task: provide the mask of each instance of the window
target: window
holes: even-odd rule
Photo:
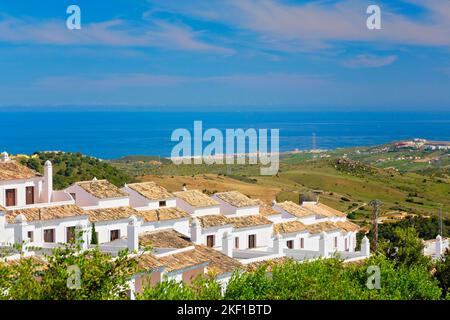
[[[27,187],[26,188],[26,203],[27,205],[34,204],[34,188],[33,186],[29,186]]]
[[[345,238],[345,250],[348,251],[349,251],[348,240],[349,239]]]
[[[76,202],[76,193],[70,193],[70,194],[74,201],[75,200]]]
[[[16,189],[7,189],[5,192],[6,198],[6,206],[16,206]]]
[[[248,246],[251,250],[251,248],[256,248],[256,236],[254,233],[253,235],[249,235],[248,240]]]
[[[235,237],[235,249],[239,249],[239,237]]]
[[[301,238],[300,241],[300,248],[303,249],[304,249],[304,238]]]
[[[55,233],[55,229],[48,229],[44,230],[44,242],[49,243],[54,243],[55,241],[55,237],[54,239]]]
[[[120,238],[120,230],[111,230],[110,233],[110,241],[112,241],[116,240]]]
[[[67,243],[74,243],[75,241],[75,227],[73,226],[66,228],[66,238]]]
[[[338,237],[334,237],[334,247],[337,248],[338,244]]]
[[[214,248],[214,241],[215,243],[214,235],[208,235],[207,238],[207,246],[212,248],[213,246]]]
[[[27,237],[31,243],[32,242],[34,241],[34,235],[33,231],[28,231],[27,233]]]
[[[287,240],[287,248],[289,249],[293,249],[294,245],[294,241],[293,240],[289,240],[288,242]]]
[[[163,201],[159,201],[159,207],[165,207],[166,205],[166,201],[165,200]]]

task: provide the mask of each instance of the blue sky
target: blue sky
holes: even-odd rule
[[[89,0],[17,0],[0,2],[0,106],[48,106],[61,108],[72,105],[127,106],[154,106],[169,108],[229,110],[260,109],[364,111],[381,110],[424,111],[450,111],[450,0],[371,1],[355,0],[286,1],[278,0],[152,0],[148,1],[126,0],[95,1]],[[378,4],[382,10],[382,30],[367,30],[366,25],[368,4]],[[82,30],[66,29],[66,9],[72,3],[81,7]]]

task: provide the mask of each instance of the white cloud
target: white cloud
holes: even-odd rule
[[[425,9],[426,13],[423,19],[404,15],[384,2],[381,6],[382,14],[382,30],[368,30],[366,26],[366,9],[371,2],[358,0],[324,1],[304,2],[296,4],[272,0],[217,0],[189,2],[189,6],[185,1],[176,1],[166,5],[166,1],[155,0],[158,6],[165,6],[166,10],[202,19],[223,23],[240,31],[256,33],[258,43],[264,48],[271,48],[289,52],[294,51],[316,50],[330,47],[339,42],[359,42],[379,44],[433,46],[450,46],[450,2],[446,0],[408,0]]]
[[[156,21],[152,24],[139,27],[131,27],[126,21],[117,19],[98,23],[83,24],[81,30],[68,30],[65,26],[65,22],[58,20],[38,20],[29,18],[21,19],[0,14],[0,42],[23,44],[58,45],[75,46],[80,45],[103,46],[132,47],[151,47],[175,50],[206,52],[213,52],[225,54],[233,54],[233,50],[200,40],[201,33],[194,31],[187,26],[177,25]]]
[[[350,60],[344,62],[344,66],[351,68],[377,68],[389,65],[393,63],[397,60],[397,56],[393,55],[385,56],[380,56],[365,54],[361,54]]]

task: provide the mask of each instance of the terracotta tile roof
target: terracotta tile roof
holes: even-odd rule
[[[165,199],[174,198],[174,195],[169,192],[163,187],[158,185],[154,182],[141,182],[143,183],[138,183],[128,184],[127,186],[131,189],[135,191],[144,197],[150,200],[161,200]]]
[[[154,269],[163,266],[167,272],[175,271],[205,263],[208,263],[208,271],[218,275],[225,273],[232,272],[242,267],[241,263],[235,259],[229,257],[217,250],[201,245],[196,245],[185,238],[187,237],[171,229],[145,233],[140,235],[140,242],[155,248],[170,248],[179,249],[194,246],[194,249],[178,253],[166,255],[162,257],[158,257],[153,254],[145,254],[139,257],[139,266],[148,269]]]
[[[319,215],[327,217],[346,217],[346,214],[335,209],[325,205],[321,203],[305,203],[301,205]]]
[[[0,211],[6,211],[6,207],[5,209],[4,207],[0,205]]]
[[[86,181],[78,182],[74,183],[79,186],[89,193],[95,197],[99,199],[114,198],[125,197],[129,195],[122,191],[117,187],[108,181],[106,180],[92,180],[90,181]]]
[[[204,216],[201,216],[197,218],[200,222],[202,228],[209,228],[230,225],[231,223],[225,216],[221,215],[208,215]]]
[[[327,221],[328,222],[322,222],[309,225],[306,226],[308,231],[310,234],[314,234],[324,232],[328,232],[337,230],[341,229],[335,224]]]
[[[291,222],[278,223],[273,225],[274,233],[277,234],[283,234],[292,233],[296,232],[307,231],[307,226],[302,223],[298,221],[289,221]]]
[[[243,194],[237,191],[230,191],[226,192],[216,193],[215,195],[223,201],[226,202],[235,207],[241,208],[244,207],[257,206],[258,202],[255,200],[251,199]]]
[[[75,205],[64,205],[62,206],[52,206],[40,208],[29,208],[25,209],[11,210],[6,212],[6,219],[8,223],[15,223],[15,217],[22,214],[26,217],[27,221],[51,220],[77,216],[88,215],[82,209]]]
[[[4,162],[0,162],[0,180],[11,180],[28,179],[36,177],[40,177],[43,176],[39,173],[13,160],[11,160]]]
[[[139,241],[141,245],[154,248],[170,248],[179,249],[188,247],[193,245],[193,243],[189,241],[189,239],[180,233],[172,229],[165,229],[161,230],[143,233],[139,234]]]
[[[196,249],[191,250],[164,256],[158,258],[158,261],[164,266],[166,271],[171,272],[187,268],[206,263],[209,263],[210,258],[201,253]]]
[[[273,223],[262,215],[249,215],[251,216],[235,217],[231,217],[226,219],[232,224],[234,228],[245,228],[255,226],[270,225]]]
[[[197,245],[196,248],[197,254],[203,255],[204,257],[209,259],[210,262],[208,266],[208,271],[220,275],[220,274],[232,272],[238,269],[244,267],[238,260],[234,259],[215,249],[204,246]]]
[[[303,217],[315,215],[312,211],[308,210],[301,206],[293,202],[289,201],[284,201],[286,202],[278,203],[277,206],[278,206],[290,214],[291,214],[297,217]]]
[[[108,221],[125,219],[133,215],[137,216],[140,214],[136,210],[131,207],[114,207],[112,208],[104,208],[88,210],[84,210],[85,214],[89,215],[89,219],[91,222]]]
[[[136,257],[136,258],[138,262],[138,268],[142,270],[153,270],[159,268],[163,266],[162,264],[153,254],[149,253],[145,253],[143,254]]]
[[[215,206],[220,204],[215,200],[197,190],[188,190],[186,191],[174,192],[174,195],[187,203],[193,207],[198,207],[196,208]]]
[[[48,267],[48,263],[44,258],[44,257],[36,255],[35,255],[27,257],[23,257],[19,259],[8,260],[4,259],[0,259],[0,265],[5,265],[9,267],[19,266],[18,265],[25,260],[29,260],[37,266],[37,270],[35,271],[43,271],[47,269]],[[18,274],[13,275],[17,277]]]
[[[141,211],[141,210],[137,211],[137,215],[141,217],[143,217],[145,222],[155,222],[160,221],[173,220],[185,218],[189,218],[190,216],[189,214],[182,210],[175,207],[169,207],[165,208],[161,208],[153,210],[145,210]]]
[[[272,206],[258,199],[255,201],[257,201],[260,207],[259,206],[259,211],[261,215],[265,216],[276,215],[280,214],[279,212],[274,209],[273,208]]]
[[[350,221],[344,221],[346,222],[339,221],[334,223],[341,229],[347,232],[356,232],[360,230],[360,226]]]
[[[138,257],[138,267],[148,270],[156,269],[163,266],[167,272],[171,272],[207,263],[208,272],[218,275],[225,273],[229,273],[243,267],[241,263],[235,259],[229,257],[221,252],[214,249],[199,245],[196,245],[194,249],[178,253],[162,256],[164,257],[158,257],[152,254],[144,254]]]

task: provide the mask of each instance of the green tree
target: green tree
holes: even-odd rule
[[[447,249],[443,259],[438,260],[435,265],[435,277],[439,283],[439,285],[442,290],[442,297],[446,298],[444,297],[450,298],[450,251]]]
[[[0,298],[7,299],[76,300],[128,299],[129,285],[132,276],[138,271],[136,258],[130,258],[125,250],[120,252],[117,257],[113,257],[109,254],[103,253],[97,248],[81,251],[79,245],[67,245],[61,248],[54,249],[51,255],[46,256],[45,261],[37,261],[33,258],[23,258],[13,265],[0,264]],[[79,270],[79,288],[71,288],[68,284],[68,280],[75,275],[70,270],[75,267]]]
[[[96,224],[92,223],[91,232],[91,239],[90,244],[94,245],[98,245],[98,241],[97,234],[95,227],[95,225]]]
[[[399,264],[405,264],[406,266],[421,265],[428,265],[430,262],[429,258],[425,257],[423,254],[424,245],[422,241],[418,236],[417,230],[413,227],[403,228],[398,227],[393,230],[391,240],[380,242],[380,250],[384,252],[385,256],[395,261]]]

